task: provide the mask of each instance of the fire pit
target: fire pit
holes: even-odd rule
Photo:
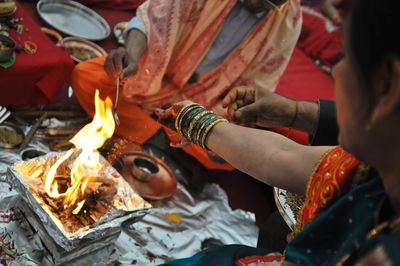
[[[111,167],[105,159],[101,158],[102,167],[96,180],[89,186],[93,186],[85,197],[85,203],[77,214],[68,211],[60,200],[50,198],[44,191],[44,183],[42,179],[47,173],[56,160],[66,153],[53,153],[25,162],[16,163],[13,167],[8,169],[8,181],[20,194],[24,201],[19,207],[31,226],[36,229],[47,248],[52,254],[55,262],[65,261],[66,258],[75,257],[77,253],[81,255],[85,252],[90,252],[108,245],[117,237],[120,231],[120,225],[127,220],[138,220],[146,214],[150,204],[143,200],[118,173],[115,169]],[[67,168],[61,170],[68,172]],[[64,177],[61,181],[66,182]]]
[[[8,169],[7,175],[8,181],[14,189],[18,191],[25,202],[21,206],[21,210],[32,227],[37,229],[43,241],[51,252],[56,263],[61,263],[73,258],[72,253],[82,255],[110,244],[108,240],[112,239],[119,233],[121,224],[128,220],[137,220],[146,214],[151,205],[138,195],[124,179],[97,151],[114,132],[114,122],[112,114],[112,104],[109,98],[103,101],[99,98],[97,91],[95,100],[96,112],[92,122],[80,130],[70,141],[76,147],[65,152],[51,153],[26,161],[18,162]]]

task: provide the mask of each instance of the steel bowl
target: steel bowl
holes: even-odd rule
[[[15,41],[11,38],[5,35],[1,34],[0,35],[0,42],[4,44],[7,47],[2,49],[0,45],[0,62],[8,62],[11,58],[12,57],[16,47]]]

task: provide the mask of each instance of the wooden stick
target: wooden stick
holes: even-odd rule
[[[47,112],[46,112],[41,115],[41,116],[35,123],[31,128],[25,137],[23,141],[18,150],[18,153],[20,153],[29,143],[33,137],[35,133],[41,124],[46,118],[48,114]]]

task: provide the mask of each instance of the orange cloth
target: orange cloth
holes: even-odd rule
[[[94,103],[94,94],[96,89],[99,89],[101,98],[110,97],[113,102],[115,101],[115,93],[116,83],[110,79],[104,71],[98,71],[103,68],[105,57],[100,57],[93,60],[88,61],[83,64],[78,64],[75,68],[72,74],[71,83],[78,100],[82,106],[89,115],[93,116],[95,108]],[[148,115],[138,106],[128,102],[120,95],[117,111],[120,121],[120,126],[116,126],[116,134],[138,144],[143,144],[159,130],[164,127]],[[192,144],[182,149],[186,152],[194,157],[206,167],[210,169],[232,170],[234,168],[227,163],[223,164],[217,163],[210,159],[206,151],[196,145]],[[174,132],[167,128],[164,128],[170,139],[180,137]]]
[[[340,147],[335,147],[327,152],[320,160],[310,178],[307,188],[305,201],[296,223],[295,233],[300,232],[306,225],[312,221],[325,209],[342,196],[348,192],[356,185],[365,179],[369,171],[369,167],[358,160],[352,155],[345,151]]]

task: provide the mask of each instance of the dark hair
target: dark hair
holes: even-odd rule
[[[382,64],[391,56],[400,56],[400,38],[398,29],[400,25],[400,0],[352,0],[351,9],[349,16],[349,25],[347,35],[348,46],[350,50],[350,58],[356,69],[359,79],[364,87],[369,90],[366,92],[373,96],[371,85],[373,75]]]

